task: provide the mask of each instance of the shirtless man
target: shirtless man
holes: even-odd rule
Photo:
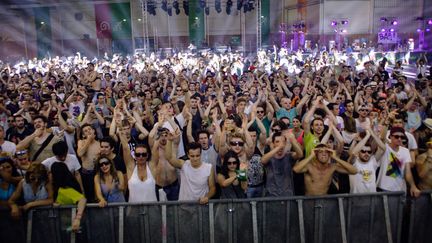
[[[416,167],[420,179],[419,184],[418,186],[420,190],[431,190],[432,188],[432,139],[431,137],[427,143],[427,146],[428,150],[424,153],[420,155],[416,158]]]
[[[336,171],[340,173],[349,174],[357,174],[357,169],[349,163],[342,160],[337,157],[334,150],[329,149],[327,145],[323,144],[318,144],[309,156],[301,161],[296,163],[294,167],[293,166],[293,171],[297,173],[305,173],[305,183],[306,195],[323,195],[327,194],[332,178],[334,172]],[[336,163],[332,163],[333,160]]]
[[[94,188],[94,180],[93,180],[95,173],[95,160],[99,157],[100,151],[100,143],[96,139],[96,132],[94,128],[90,124],[86,124],[81,127],[82,135],[82,139],[78,141],[77,154],[81,159],[82,162],[81,175],[83,182],[84,187],[88,189],[85,192],[87,200],[91,201],[95,199]]]

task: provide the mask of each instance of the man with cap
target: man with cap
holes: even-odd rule
[[[393,127],[390,132],[390,143],[386,144],[386,149],[381,159],[381,168],[378,177],[377,183],[378,191],[407,191],[406,183],[408,183],[410,187],[410,195],[417,198],[420,194],[420,191],[415,184],[411,171],[411,167],[410,164],[412,161],[409,150],[402,146],[402,140],[405,136],[405,130],[400,127]]]

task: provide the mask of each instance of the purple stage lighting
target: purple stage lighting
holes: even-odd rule
[[[390,23],[395,26],[396,25],[398,25],[398,22],[395,20]]]
[[[344,25],[348,24],[348,21],[347,20],[343,20],[342,19],[341,24]]]
[[[332,21],[331,24],[331,26],[336,26],[337,24],[337,22],[336,21]]]
[[[420,30],[418,27],[417,32],[421,32],[421,28]]]
[[[432,25],[432,19],[429,19],[428,22],[429,25]]]
[[[386,19],[388,18],[382,17],[380,19],[381,22],[385,22],[389,20]]]
[[[385,31],[384,27],[382,30],[381,28],[381,32],[385,32]]]
[[[396,30],[392,28],[391,27],[390,31],[393,32]]]
[[[430,32],[430,29],[428,28],[427,27],[426,32]]]

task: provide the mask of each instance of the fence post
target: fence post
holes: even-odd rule
[[[214,212],[213,214],[214,209],[214,205],[211,201],[209,204],[209,227],[210,239],[210,243],[214,243],[215,238],[214,225]]]
[[[304,200],[301,199],[297,200],[298,204],[298,206],[299,221],[300,237],[300,241],[301,243],[305,243],[305,235],[304,220],[303,201]]]
[[[384,210],[385,216],[386,230],[388,241],[389,243],[393,243],[392,234],[390,218],[389,211],[388,203],[388,199],[387,195],[383,195],[383,197]]]
[[[33,214],[33,210],[30,210],[28,214],[27,222],[27,226],[26,241],[27,243],[31,243],[32,237],[32,224]]]
[[[120,206],[119,209],[119,228],[118,230],[119,234],[118,238],[119,236],[119,243],[123,243],[124,241],[124,206]]]
[[[256,201],[252,201],[251,203],[252,207],[252,217],[253,235],[253,241],[254,243],[258,243],[258,233],[257,216],[257,211],[256,206],[257,202]]]
[[[346,227],[344,211],[343,204],[343,198],[339,197],[338,200],[339,211],[341,230],[342,237],[342,241],[343,243],[347,243]]]

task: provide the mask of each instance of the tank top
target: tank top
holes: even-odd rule
[[[208,179],[210,175],[211,171],[211,164],[204,163],[203,162],[199,168],[193,168],[189,159],[183,165],[180,171],[181,181],[179,196],[179,200],[199,200],[199,198],[205,196],[209,192]]]
[[[23,187],[23,193],[24,201],[27,203],[39,200],[43,200],[48,198],[48,193],[45,186],[45,182],[42,182],[41,185],[39,185],[36,192],[35,193],[33,192],[31,184],[29,184],[25,181],[24,180]]]
[[[1,188],[0,189],[0,200],[7,201],[13,193],[15,190],[15,186],[13,184],[9,183],[8,188],[5,190]]]
[[[156,188],[156,186],[154,178],[149,167],[149,165],[146,165],[146,167],[147,177],[145,181],[140,180],[139,176],[138,175],[138,170],[136,165],[135,167],[131,177],[128,182],[129,194],[129,202],[155,202],[157,201],[155,188]]]
[[[119,182],[117,179],[114,183],[113,189],[109,190],[107,185],[101,180],[100,181],[100,185],[102,193],[105,199],[108,203],[117,202],[125,202],[125,198],[123,192],[118,188],[119,184]]]

